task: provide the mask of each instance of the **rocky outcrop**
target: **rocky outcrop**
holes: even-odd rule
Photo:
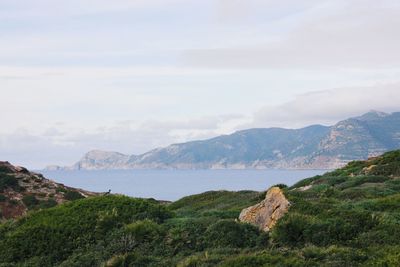
[[[7,219],[11,218],[15,218],[25,214],[28,210],[44,208],[50,207],[74,199],[97,195],[96,193],[70,187],[64,185],[45,178],[41,174],[28,171],[26,168],[15,166],[6,161],[0,161],[0,219],[3,218]]]
[[[72,167],[72,169],[79,169],[77,170],[83,169],[87,170],[98,169],[124,169],[127,163],[130,158],[130,156],[121,153],[109,151],[93,150],[85,154],[83,158]]]
[[[276,223],[289,209],[290,203],[286,198],[282,190],[278,187],[271,187],[267,192],[265,199],[259,203],[253,206],[243,209],[239,216],[240,221],[249,223],[255,225],[260,229],[264,231],[269,231]]]

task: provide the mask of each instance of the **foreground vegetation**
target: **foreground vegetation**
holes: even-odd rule
[[[161,204],[154,200],[137,199],[113,195],[80,199],[51,208],[34,211],[21,219],[4,221],[0,227],[0,266],[219,266],[400,266],[400,151],[393,151],[373,160],[353,162],[341,169],[322,175],[303,180],[290,188],[280,185],[292,204],[291,208],[270,233],[260,232],[256,227],[235,221],[241,210],[262,200],[266,192],[241,191],[237,192],[217,191],[186,197],[171,204]]]

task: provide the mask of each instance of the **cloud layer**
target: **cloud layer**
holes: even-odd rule
[[[366,87],[341,88],[312,92],[305,94],[298,95],[292,100],[281,105],[264,107],[264,108],[255,113],[253,122],[247,126],[252,127],[265,127],[265,125],[281,127],[291,127],[295,128],[313,124],[320,124],[331,125],[340,120],[347,118],[361,115],[371,110],[390,112],[400,111],[399,102],[400,104],[400,83],[394,84],[384,84]]]
[[[292,68],[296,69],[335,68],[400,68],[400,54],[398,48],[400,44],[400,4],[393,1],[363,1],[320,1],[309,8],[296,20],[300,23],[294,27],[287,33],[274,39],[273,41],[248,45],[234,45],[217,48],[187,50],[184,54],[183,59],[186,64],[197,67],[218,68]],[[275,21],[278,25],[286,21]],[[266,32],[259,32],[260,35],[269,34]]]
[[[399,110],[400,58],[400,2],[395,0],[284,0],[280,1],[264,0],[136,0],[95,1],[85,0],[40,0],[34,1],[6,0],[1,2],[0,19],[0,124],[0,160],[9,160],[28,167],[41,168],[48,164],[71,164],[89,149],[104,149],[138,154],[159,146],[231,133],[236,130],[252,127],[299,127],[316,123],[332,124],[339,120],[375,109],[385,111]]]
[[[400,95],[400,84],[384,84],[369,87],[347,88],[342,88],[319,91],[299,95],[290,101],[277,106],[267,106],[248,116],[233,114],[221,116],[212,116],[179,120],[120,121],[109,125],[99,125],[94,128],[84,130],[60,123],[35,133],[31,132],[27,129],[19,129],[9,134],[0,134],[0,151],[5,159],[36,168],[42,168],[49,163],[64,165],[72,164],[84,153],[93,149],[98,149],[122,152],[128,154],[139,154],[155,148],[175,143],[208,138],[223,134],[228,134],[238,130],[256,127],[275,127],[298,128],[313,124],[331,125],[340,120],[360,115],[371,110],[376,110],[388,112],[399,111]]]

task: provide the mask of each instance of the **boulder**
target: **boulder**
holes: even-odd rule
[[[265,199],[259,203],[253,206],[251,206],[242,210],[239,216],[239,221],[246,222],[252,224],[256,226],[261,230],[266,231],[270,231],[277,222],[289,209],[290,203],[286,198],[282,190],[278,187],[271,187],[267,192]]]

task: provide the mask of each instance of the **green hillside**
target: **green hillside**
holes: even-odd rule
[[[218,191],[189,196],[170,204],[162,204],[156,201],[110,195],[77,200],[51,208],[35,211],[18,220],[3,221],[0,227],[0,266],[400,266],[400,151],[393,151],[367,161],[352,162],[342,169],[303,180],[291,187],[280,186],[291,203],[289,211],[277,224],[270,233],[260,232],[255,226],[237,222],[236,218],[242,209],[259,202],[264,198],[265,192],[242,191],[238,192]]]

